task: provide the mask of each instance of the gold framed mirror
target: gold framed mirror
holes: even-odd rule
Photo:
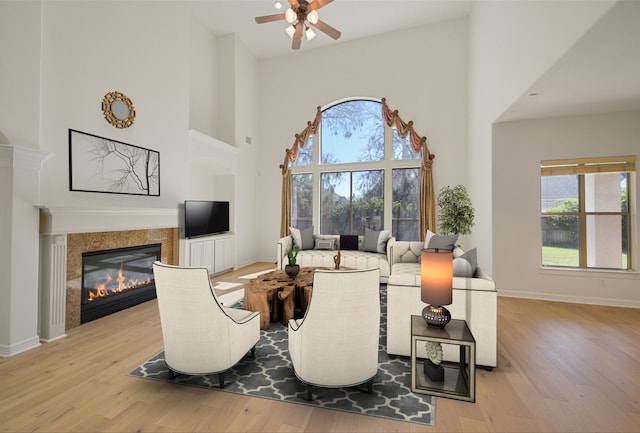
[[[130,98],[120,92],[114,91],[106,94],[102,102],[102,109],[106,120],[117,128],[126,128],[132,125],[135,119],[135,110],[132,102]]]

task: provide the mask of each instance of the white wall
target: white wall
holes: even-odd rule
[[[487,1],[475,2],[470,19],[469,40],[469,105],[468,168],[468,186],[476,212],[476,226],[469,242],[478,247],[479,259],[491,274],[496,261],[493,243],[496,236],[492,232],[492,201],[495,189],[501,187],[493,182],[490,173],[502,170],[494,165],[491,132],[492,123],[539,77],[552,65],[613,5],[614,1]],[[503,282],[496,280],[498,290]]]
[[[2,65],[0,71],[0,143],[17,145],[37,149],[39,140],[39,127],[40,115],[39,111],[40,89],[40,42],[41,38],[40,25],[40,3],[33,1],[0,1],[0,57]]]
[[[53,153],[56,157],[46,162],[42,180],[43,206],[110,206],[149,208],[158,207],[175,208],[184,197],[187,185],[185,173],[187,167],[186,150],[189,116],[189,18],[187,6],[179,2],[111,1],[79,2],[42,2],[42,116],[40,148]],[[68,132],[69,128],[160,151],[161,197],[156,197],[70,192],[68,182]],[[100,105],[105,94],[112,91],[120,91],[132,99],[136,112],[136,119],[131,127],[119,130],[105,121]]]
[[[234,35],[227,35],[216,38],[215,44],[217,48],[215,52],[218,82],[216,82],[219,97],[214,108],[207,115],[218,113],[219,128],[216,136],[211,136],[190,130],[188,151],[189,167],[188,173],[189,185],[185,198],[198,199],[230,200],[230,228],[235,234],[235,265],[239,267],[264,259],[256,246],[256,239],[261,230],[260,217],[256,212],[258,176],[257,165],[257,152],[254,146],[247,143],[247,137],[254,137],[257,133],[257,82],[258,66],[255,58],[242,43],[236,40]],[[191,37],[206,38],[210,37],[205,32]],[[214,55],[213,51],[202,54],[202,56]],[[203,112],[208,111],[202,106]],[[196,40],[195,44],[202,44]]]
[[[399,110],[400,116],[406,121],[412,120],[419,134],[427,137],[430,151],[435,154],[434,174],[436,191],[444,185],[466,184],[467,90],[467,19],[457,19],[323,48],[297,51],[289,55],[261,61],[259,79],[259,140],[254,140],[260,159],[259,167],[260,177],[258,209],[262,219],[259,244],[261,256],[273,259],[280,226],[281,206],[281,173],[279,167],[285,157],[285,149],[291,147],[295,138],[315,116],[316,108],[347,97],[363,96],[379,98],[386,97],[391,108]]]
[[[189,66],[190,78],[189,84],[190,92],[189,100],[190,104],[189,116],[190,116],[189,128],[214,137],[218,135],[217,127],[218,113],[217,97],[218,81],[217,71],[218,67],[217,44],[217,38],[202,23],[192,16],[190,20]]]
[[[565,270],[546,270],[541,268],[540,183],[540,160],[571,158],[609,156],[638,155],[640,131],[640,112],[629,112],[500,123],[494,126],[493,133],[494,198],[493,203],[494,257],[494,279],[499,283],[500,295],[611,305],[640,307],[640,280],[638,250],[638,234],[640,229],[636,211],[635,224],[631,229],[634,242],[632,246],[634,272],[616,272]],[[637,203],[640,198],[640,186],[635,175],[631,187],[631,203]]]

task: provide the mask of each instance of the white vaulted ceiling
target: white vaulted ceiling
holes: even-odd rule
[[[507,109],[498,121],[631,110],[640,110],[640,16],[640,1],[623,1],[617,3],[581,39]],[[192,13],[216,35],[234,34],[258,59],[287,55],[348,42],[357,39],[470,15],[474,2],[470,0],[336,0],[319,10],[320,18],[343,33],[337,42],[317,30],[318,36],[311,42],[303,41],[300,51],[291,50],[291,41],[284,31],[286,21],[257,24],[253,19],[258,16],[284,12],[289,6],[287,0],[281,0],[283,7],[280,11],[274,8],[274,0],[194,0],[189,2]]]

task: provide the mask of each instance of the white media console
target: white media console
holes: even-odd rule
[[[218,274],[235,268],[234,233],[225,233],[223,234],[213,235],[187,239],[180,239],[180,266],[203,266],[207,268],[210,275]]]

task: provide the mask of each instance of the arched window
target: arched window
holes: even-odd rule
[[[382,113],[382,102],[372,99],[352,99],[337,102],[326,107],[321,112],[320,130],[298,149],[297,158],[291,165],[291,225],[300,228],[315,226],[314,232],[324,234],[352,234],[363,235],[366,227],[375,230],[390,229],[397,240],[420,240],[420,190],[421,152],[416,153],[411,146],[408,135],[403,140],[394,128],[386,126]]]

